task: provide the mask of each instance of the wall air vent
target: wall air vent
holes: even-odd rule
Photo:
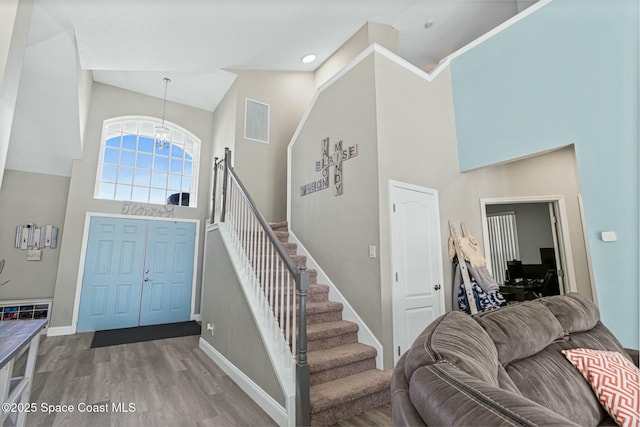
[[[269,143],[269,119],[270,105],[246,98],[245,101],[245,126],[244,137],[250,140],[265,143]]]

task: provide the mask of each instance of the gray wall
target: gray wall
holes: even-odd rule
[[[486,213],[515,212],[518,237],[518,242],[520,253],[520,258],[524,264],[537,264],[541,263],[540,248],[553,248],[553,238],[550,219],[548,203],[522,203],[514,204],[486,205]]]
[[[314,71],[316,87],[320,87],[354,59],[358,55],[366,49],[373,43],[377,43],[394,52],[398,52],[399,42],[398,32],[393,27],[383,24],[371,22],[367,22]]]
[[[379,246],[377,152],[376,120],[373,57],[369,57],[320,94],[303,127],[292,150],[291,228],[319,264],[368,325],[376,336],[381,337],[383,325],[381,314],[380,271],[380,259],[369,259],[368,245]],[[332,187],[304,196],[299,195],[301,186],[320,179],[321,173],[315,171],[315,162],[321,160],[321,141],[328,137],[331,141],[329,150],[333,153],[333,143],[343,140],[343,148],[358,144],[358,155],[343,163],[344,194],[334,197]]]
[[[296,128],[310,101],[315,89],[313,73],[306,72],[230,70],[239,76],[214,113],[214,156],[222,157],[224,147],[231,147],[234,168],[245,185],[265,218],[270,221],[281,221],[286,219],[287,189],[287,147]],[[244,139],[244,121],[245,97],[270,105],[269,144]]]
[[[7,285],[0,287],[0,300],[53,298],[60,253],[60,245],[56,249],[46,248],[42,249],[41,261],[26,261],[26,251],[14,248],[16,226],[31,223],[40,226],[51,224],[59,228],[58,243],[65,234],[63,226],[70,179],[66,177],[38,174],[9,170],[5,170],[3,183],[0,192],[0,219],[0,259],[5,259],[5,266],[0,281],[11,280]]]
[[[63,229],[65,233],[61,243],[59,265],[57,274],[51,323],[54,327],[71,326],[78,275],[86,212],[120,214],[122,211],[122,202],[93,199],[103,120],[110,118],[127,115],[141,115],[157,117],[162,110],[162,99],[147,96],[94,82],[85,136],[83,158],[74,162],[70,184],[66,213]],[[198,193],[198,209],[175,206],[175,218],[195,219],[200,220],[199,253],[196,284],[197,288],[195,312],[198,312],[204,237],[203,228],[209,205],[209,185],[211,174],[209,162],[211,155],[212,113],[179,104],[168,102],[166,110],[166,120],[181,126],[194,134],[201,139],[201,158]]]
[[[235,366],[250,378],[284,408],[285,398],[266,351],[260,335],[221,237],[219,230],[215,229],[208,232],[207,242],[206,269],[203,279],[202,308],[201,317],[203,328],[202,337]],[[209,323],[214,323],[214,336],[203,326]]]
[[[459,169],[450,76],[449,69],[444,70],[430,83],[382,56],[376,55],[376,101],[377,105],[380,179],[381,272],[383,295],[390,295],[390,262],[383,262],[389,253],[389,236],[388,180],[392,179],[436,189],[439,193],[446,307],[451,309],[451,269],[447,254],[448,220],[464,221],[483,246],[479,198],[564,195],[578,291],[591,298],[591,289],[577,197],[580,192],[577,177],[574,148],[570,147],[503,164],[460,173]],[[390,308],[388,314],[391,325]]]
[[[436,189],[439,194],[442,243],[445,305],[447,310],[452,309],[451,270],[447,254],[448,220],[464,221],[482,245],[481,230],[480,198],[553,195],[560,194],[565,196],[579,293],[591,296],[577,197],[579,193],[573,148],[568,148],[513,162],[463,173],[459,171],[450,74],[447,68],[430,82],[377,53],[367,58],[320,94],[292,149],[291,227],[384,346],[384,365],[391,367],[393,338],[389,214],[389,179]],[[300,198],[299,186],[319,178],[313,166],[320,156],[320,141],[328,135],[334,140],[342,139],[346,145],[359,144],[359,155],[344,164],[345,194],[335,198],[328,189]],[[379,259],[368,259],[367,248],[371,243],[379,246]]]

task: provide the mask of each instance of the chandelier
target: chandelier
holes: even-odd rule
[[[165,116],[167,96],[167,91],[168,83],[171,81],[168,77],[163,78],[165,85],[163,105],[162,121],[161,125],[155,126],[154,131],[154,142],[159,151],[169,146],[170,142],[170,129],[165,126]]]

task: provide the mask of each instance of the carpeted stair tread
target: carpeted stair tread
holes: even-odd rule
[[[321,350],[311,351],[307,353],[310,372],[313,373],[322,371],[376,357],[377,352],[373,347],[359,343],[352,343]]]
[[[288,222],[286,221],[282,221],[278,222],[273,222],[269,224],[273,231],[287,231],[288,229]]]
[[[338,335],[343,335],[348,333],[357,332],[359,328],[357,324],[349,321],[339,320],[341,321],[326,322],[310,325],[307,326],[307,337],[308,341],[319,339],[327,338]]]
[[[283,243],[281,242],[283,246],[287,251],[288,254],[292,255],[296,255],[297,253],[297,244],[295,243]]]
[[[380,406],[389,404],[391,400],[389,389],[384,389],[375,393],[367,395],[356,400],[347,402],[330,408],[324,411],[310,414],[310,426],[331,426],[339,423],[343,420],[346,420],[364,413]]]
[[[304,267],[307,263],[307,257],[303,255],[289,254],[289,258],[299,267]],[[270,253],[262,253],[261,258],[262,262],[267,261],[271,266],[272,260],[277,262],[280,258],[279,254],[268,252]]]
[[[342,312],[343,308],[342,303],[328,300],[324,301],[319,301],[315,302],[311,301],[307,301],[306,308],[307,316],[323,313],[336,312]],[[296,316],[299,316],[299,305],[296,301],[295,310]]]
[[[328,312],[341,311],[343,310],[343,304],[338,302],[327,300],[329,301],[313,302],[307,302],[306,309],[307,315],[311,315],[316,314]],[[296,305],[296,313],[298,313],[299,305]]]
[[[310,388],[310,399],[311,413],[317,413],[348,402],[354,401],[365,396],[387,389],[389,390],[393,369],[383,370],[373,369],[345,377],[332,381],[316,385]]]
[[[255,272],[258,277],[264,277],[265,275],[268,277],[277,278],[286,277],[284,272],[289,270],[279,270],[278,272],[274,271],[269,271],[268,269],[262,270],[264,269],[257,269]],[[309,278],[310,284],[317,283],[317,269],[306,269],[309,273]],[[291,276],[291,282],[293,279]]]
[[[274,231],[274,233],[278,239],[282,242],[286,242],[288,241],[289,233],[288,231]]]

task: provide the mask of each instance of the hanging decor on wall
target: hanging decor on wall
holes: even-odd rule
[[[167,217],[171,218],[174,217],[174,205],[161,206],[163,205],[152,205],[133,202],[124,201],[122,207],[121,213],[125,215],[136,215],[140,216],[161,217]]]
[[[20,225],[16,227],[15,248],[27,251],[27,260],[32,261],[39,261],[41,258],[41,249],[46,248],[57,249],[57,244],[58,228],[51,225],[47,225],[42,227],[38,227],[34,224],[30,223],[25,225]]]
[[[328,188],[331,184],[334,196],[342,195],[343,191],[343,176],[342,171],[343,162],[352,158],[358,155],[358,145],[353,145],[343,149],[343,140],[333,144],[333,153],[329,153],[330,142],[329,136],[322,141],[321,148],[321,160],[315,162],[315,170],[322,173],[322,177],[318,180],[300,187],[300,195],[303,196]],[[333,178],[330,183],[330,169],[333,168]]]

